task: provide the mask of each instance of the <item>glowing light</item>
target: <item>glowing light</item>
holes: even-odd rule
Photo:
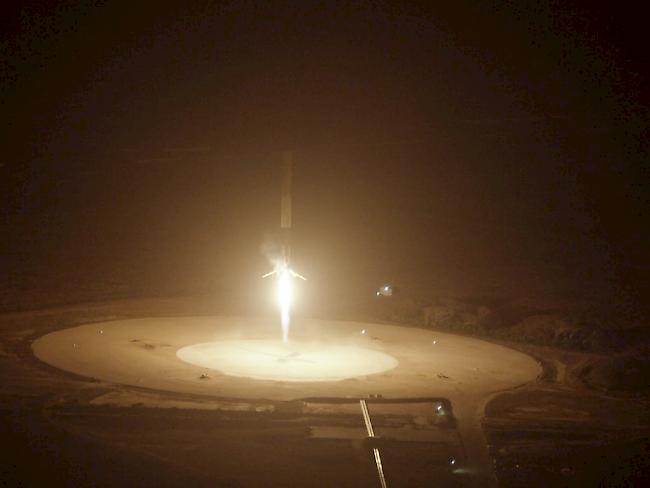
[[[287,342],[288,338],[290,323],[290,311],[293,295],[291,276],[288,268],[285,266],[278,270],[278,299],[280,307],[282,334],[283,342]]]
[[[391,285],[382,285],[376,292],[377,297],[378,296],[382,296],[389,297],[393,295],[393,290]]]
[[[288,342],[291,317],[290,311],[293,299],[293,287],[292,278],[296,277],[306,281],[306,278],[289,268],[286,262],[282,261],[278,261],[274,266],[274,270],[264,275],[263,278],[276,274],[278,280],[277,295],[278,302],[280,309],[280,315],[282,331],[282,338],[283,342]]]

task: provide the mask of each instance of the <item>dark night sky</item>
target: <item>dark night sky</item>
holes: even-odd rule
[[[211,283],[240,270],[252,277],[265,265],[258,251],[263,235],[277,224],[279,150],[295,149],[295,250],[297,262],[322,286],[340,281],[360,288],[383,278],[461,293],[633,294],[643,303],[649,262],[647,255],[648,65],[642,12],[615,4],[606,7],[560,2],[442,2],[438,9],[400,2],[229,2],[163,6],[156,2],[23,2],[4,12],[0,58],[2,122],[2,191],[3,261],[9,281],[47,278],[54,283],[70,273],[117,282],[137,274],[140,280]]]

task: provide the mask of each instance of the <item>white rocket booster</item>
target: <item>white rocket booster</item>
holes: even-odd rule
[[[280,220],[280,235],[283,259],[288,267],[291,255],[290,250],[290,238],[292,223],[292,197],[291,193],[292,179],[293,153],[290,150],[282,153],[282,176],[281,197]]]
[[[280,217],[280,230],[279,237],[282,256],[282,261],[275,264],[281,268],[286,269],[291,276],[300,278],[304,280],[307,279],[290,268],[291,248],[290,242],[292,223],[292,181],[293,151],[284,151],[282,154],[282,175],[281,194]],[[277,268],[263,276],[266,277],[278,273]]]
[[[282,167],[283,175],[282,182],[281,205],[281,212],[280,225],[281,229],[290,229],[292,225],[292,200],[291,193],[292,177],[293,155],[292,151],[285,151],[282,156]]]

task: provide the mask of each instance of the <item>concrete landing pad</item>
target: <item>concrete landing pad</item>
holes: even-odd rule
[[[533,380],[539,372],[539,366],[532,358],[513,350],[480,340],[435,331],[384,324],[317,320],[295,320],[289,344],[281,343],[279,325],[272,319],[245,317],[163,317],[121,320],[83,325],[50,333],[34,341],[31,348],[39,359],[62,370],[110,382],[160,390],[231,398],[285,400],[319,396],[360,397],[379,394],[388,397],[434,396],[475,398]]]
[[[395,358],[382,352],[351,345],[344,346],[333,344],[318,345],[307,342],[290,341],[288,344],[278,340],[232,340],[197,344],[185,347],[177,351],[176,355],[185,362],[218,371],[229,376],[244,377],[263,380],[286,381],[335,381],[380,373],[394,368],[399,364]]]

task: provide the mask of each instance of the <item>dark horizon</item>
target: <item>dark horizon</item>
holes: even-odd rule
[[[450,295],[486,294],[551,304],[560,299],[620,303],[622,307],[645,308],[648,283],[647,182],[648,130],[647,67],[640,14],[614,7],[588,7],[555,2],[491,7],[466,3],[437,10],[401,4],[260,5],[230,1],[218,7],[82,6],[66,2],[44,6],[23,4],[4,18],[1,101],[4,111],[2,182],[3,273],[8,287],[56,286],[57,282],[131,283],[176,292],[214,291],[220,287],[250,286],[265,264],[258,247],[278,223],[280,150],[295,150],[294,225],[296,259],[322,292],[338,285],[357,294],[384,280]]]

